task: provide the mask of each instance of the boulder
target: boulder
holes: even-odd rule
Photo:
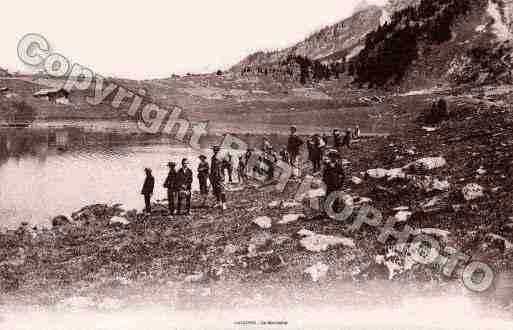
[[[304,218],[306,216],[303,214],[285,214],[287,215],[283,215],[282,220],[278,221],[278,224],[282,225],[298,221],[300,218]]]
[[[203,273],[197,273],[195,274],[189,275],[184,278],[183,282],[186,283],[194,283],[201,282],[205,277]]]
[[[473,200],[480,198],[484,196],[484,188],[478,184],[474,183],[470,183],[463,187],[462,190],[463,197],[468,201]]]
[[[52,227],[57,228],[62,226],[69,225],[71,222],[67,217],[63,215],[60,215],[52,219],[51,223],[52,225]]]
[[[354,176],[351,178],[351,182],[354,184],[358,185],[362,183],[363,181],[363,180],[355,176]]]
[[[321,279],[325,278],[329,269],[329,266],[321,262],[317,262],[317,263],[308,268],[304,271],[304,273],[309,275],[312,281],[315,282],[319,281]]]
[[[315,233],[309,230],[307,230],[303,228],[299,231],[298,231],[297,235],[301,237],[305,237],[315,235]]]
[[[238,247],[232,244],[229,244],[225,246],[224,253],[228,255],[233,254],[234,254],[240,250]]]
[[[268,207],[272,208],[276,208],[280,206],[281,202],[279,201],[273,201],[269,203],[268,206]]]
[[[272,237],[269,233],[265,232],[262,232],[255,235],[250,239],[249,244],[250,245],[252,245],[256,248],[264,247],[270,245],[272,242]]]
[[[127,225],[131,223],[125,218],[118,216],[114,216],[109,220],[109,224],[114,225],[119,224],[123,225]]]
[[[446,180],[441,180],[434,178],[430,176],[409,176],[410,181],[414,186],[427,192],[436,191],[446,191],[450,189],[450,183]]]
[[[378,169],[371,169],[366,172],[369,177],[376,179],[388,178],[388,180],[391,180],[399,178],[405,178],[406,176],[402,168],[396,168],[388,170],[380,168],[376,168]]]
[[[295,208],[304,206],[302,204],[302,203],[295,201],[286,201],[281,204],[282,209],[283,208]]]
[[[419,159],[414,162],[408,164],[404,167],[402,168],[407,169],[411,169],[419,171],[427,171],[443,167],[447,165],[445,158],[441,157],[429,157],[427,158],[423,158]]]
[[[400,222],[405,222],[411,217],[412,213],[413,212],[407,211],[400,211],[395,214],[395,218]]]
[[[272,224],[272,221],[270,217],[265,216],[261,216],[256,218],[252,221],[252,222],[259,226],[260,228],[267,229],[271,228]]]
[[[423,229],[418,229],[416,232],[419,234],[424,234],[434,236],[440,238],[444,241],[447,242],[449,237],[451,233],[448,231],[440,229],[434,228],[421,228]]]
[[[347,247],[354,248],[355,244],[353,240],[349,238],[326,235],[317,234],[313,233],[315,234],[307,236],[300,240],[300,245],[309,251],[314,252],[319,252],[328,250],[330,248],[342,245]]]

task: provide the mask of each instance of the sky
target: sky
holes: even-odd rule
[[[254,51],[280,49],[295,44],[325,25],[332,24],[351,15],[356,8],[362,8],[362,0],[180,0],[147,0],[143,1],[113,0],[88,0],[83,2],[66,0],[35,0],[17,1],[9,0],[2,4],[0,43],[2,47],[0,54],[0,67],[25,72],[31,70],[17,58],[17,44],[26,33],[39,33],[49,41],[52,51],[63,55],[73,63],[78,63],[106,76],[140,79],[169,77],[173,72],[178,74],[208,72],[229,68]],[[387,0],[367,0],[368,4],[383,4]]]

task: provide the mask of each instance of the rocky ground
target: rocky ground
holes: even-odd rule
[[[168,216],[165,204],[156,203],[151,214],[122,210],[116,205],[90,205],[74,213],[72,219],[56,218],[52,229],[34,229],[27,225],[0,233],[0,284],[3,304],[36,304],[112,309],[147,298],[182,308],[199,305],[210,306],[214,301],[221,306],[242,306],[246,304],[271,303],[273,299],[290,304],[330,300],[369,303],[387,298],[383,295],[357,294],[361,288],[385,287],[395,292],[391,300],[409,294],[412,287],[430,294],[462,289],[458,279],[461,269],[448,278],[435,266],[415,263],[406,255],[399,253],[391,240],[385,246],[377,241],[379,229],[365,225],[358,231],[350,229],[362,205],[371,205],[380,211],[385,219],[392,215],[399,219],[398,230],[406,224],[433,237],[445,251],[460,251],[493,267],[501,280],[493,289],[482,296],[508,311],[513,308],[513,208],[512,180],[513,158],[513,116],[505,98],[479,98],[461,94],[448,97],[450,116],[431,123],[420,117],[403,130],[385,138],[375,138],[355,142],[350,150],[344,151],[347,175],[346,204],[354,206],[355,212],[345,221],[333,220],[293,199],[301,181],[291,181],[283,192],[265,192],[255,184],[229,186],[227,211],[194,206],[190,216]],[[384,253],[389,277],[376,282],[371,276],[360,276],[373,262],[376,256]],[[319,192],[314,183],[310,193]]]

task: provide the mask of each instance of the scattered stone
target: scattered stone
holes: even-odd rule
[[[386,177],[388,174],[388,170],[380,168],[376,168],[378,169],[371,169],[367,170],[366,174],[370,177],[374,179],[380,179]]]
[[[253,224],[254,223],[260,227],[260,228],[267,229],[271,228],[272,224],[272,221],[270,217],[265,216],[261,216],[253,220]]]
[[[286,201],[282,203],[281,207],[284,208],[291,208],[302,207],[302,204],[300,202],[294,201]]]
[[[239,251],[239,248],[236,246],[232,244],[229,244],[225,246],[224,253],[228,255],[233,254],[234,254]]]
[[[183,281],[185,283],[196,283],[202,281],[204,278],[204,274],[202,273],[197,273],[195,274],[186,276]]]
[[[307,198],[313,199],[314,198],[323,197],[326,195],[326,191],[322,188],[317,188],[319,189],[312,189],[307,192]]]
[[[400,206],[392,209],[395,211],[405,211],[409,210],[409,207],[405,206]]]
[[[362,183],[363,181],[363,180],[355,176],[354,175],[351,179],[352,183],[358,185]]]
[[[464,198],[468,201],[477,199],[484,196],[484,188],[481,186],[475,183],[471,183],[462,188],[462,193]]]
[[[433,132],[438,130],[440,128],[436,127],[429,127],[425,126],[423,127],[422,128],[422,129],[428,132]]]
[[[109,222],[111,225],[116,224],[127,225],[131,223],[125,218],[119,216],[115,216],[111,218]]]
[[[436,191],[446,191],[450,189],[450,183],[446,180],[441,180],[428,176],[421,177],[417,176],[410,176],[409,178],[413,185],[420,189],[421,189],[427,192]]]
[[[487,172],[482,166],[477,170],[476,171],[478,175],[483,175],[487,173]]]
[[[321,262],[317,262],[317,263],[308,268],[303,272],[307,274],[308,274],[313,282],[316,282],[326,277],[329,269],[329,266]]]
[[[416,161],[406,165],[403,169],[411,169],[419,171],[427,171],[443,167],[447,165],[445,158],[441,157],[427,157],[429,158],[424,158],[416,160]]]
[[[407,220],[411,217],[412,213],[413,212],[407,211],[400,211],[395,214],[395,218],[400,222],[407,222]]]
[[[341,245],[348,247],[354,248],[355,244],[353,240],[349,238],[332,236],[326,235],[317,234],[313,233],[315,234],[304,237],[300,242],[301,246],[307,250],[313,252],[319,252],[329,250],[327,249]]]
[[[272,208],[276,208],[280,206],[281,202],[279,201],[273,201],[269,203],[268,206],[268,207]]]
[[[423,228],[416,231],[420,234],[423,234],[435,236],[440,238],[444,240],[444,241],[448,241],[448,239],[451,233],[448,231],[435,228]]]
[[[269,233],[265,232],[261,232],[253,236],[250,240],[250,245],[254,245],[257,248],[264,247],[270,245],[272,241],[272,237]]]
[[[305,215],[303,214],[285,214],[287,215],[283,215],[282,220],[281,220],[277,223],[281,225],[298,221],[300,219],[305,217]]]
[[[315,233],[309,230],[307,230],[303,228],[303,229],[300,230],[297,234],[297,235],[301,237],[305,237],[315,235]]]

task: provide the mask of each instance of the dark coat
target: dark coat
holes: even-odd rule
[[[320,142],[319,138],[315,138],[312,142],[310,153],[311,153],[311,159],[314,160],[320,160],[322,155],[322,151],[320,146]]]
[[[303,142],[298,136],[294,134],[295,135],[290,135],[288,139],[287,149],[291,155],[292,154],[298,155],[300,147],[302,146]]]
[[[154,187],[154,181],[155,183],[154,177],[150,174],[151,175],[147,175],[142,188],[141,193],[143,195],[150,195],[153,193]]]
[[[209,176],[210,168],[208,163],[206,162],[200,162],[200,164],[198,166],[198,173],[197,175],[198,179],[202,180],[203,179],[207,179]]]
[[[170,190],[175,191],[178,189],[177,180],[177,173],[175,169],[170,169],[169,173],[166,179],[164,184],[164,188],[166,188]]]
[[[192,171],[188,168],[186,169],[182,168],[178,171],[177,176],[177,182],[179,189],[186,190],[191,190],[191,188],[193,180],[193,176]]]
[[[333,144],[334,148],[338,149],[339,148],[342,146],[342,136],[339,134],[333,134]]]
[[[216,156],[211,157],[210,176],[210,180],[212,184],[217,183],[219,183],[223,181],[222,162],[223,161],[219,160]]]
[[[347,146],[349,147],[351,143],[351,135],[350,133],[346,133],[346,135],[344,137],[343,142],[343,146]]]
[[[326,165],[323,175],[323,182],[326,184],[328,193],[341,189],[343,185],[345,178],[344,170],[342,166],[339,162],[333,163],[331,162]]]

